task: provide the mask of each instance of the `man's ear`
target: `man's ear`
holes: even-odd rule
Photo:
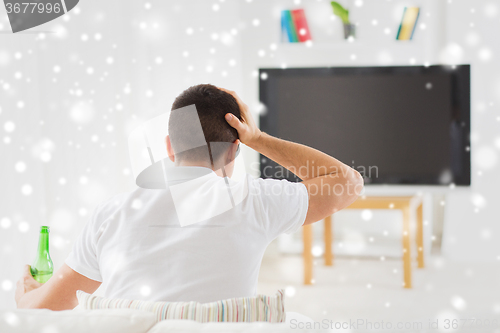
[[[167,135],[166,138],[166,144],[167,152],[169,159],[173,162],[175,162],[175,156],[174,152],[172,148],[171,141],[169,135]]]
[[[238,150],[238,145],[240,144],[240,140],[238,139],[236,139],[232,144],[228,152],[226,160],[226,164],[228,164],[235,160],[236,156],[237,148]]]

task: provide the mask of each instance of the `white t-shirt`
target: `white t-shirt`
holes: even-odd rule
[[[192,221],[181,226],[179,206],[190,207],[194,212],[206,210],[201,203],[189,206],[190,198],[180,196],[168,189],[150,189],[138,188],[132,191],[119,194],[97,206],[76,242],[65,263],[75,271],[93,280],[103,282],[104,297],[158,301],[196,301],[205,303],[229,298],[255,296],[258,276],[264,251],[271,241],[283,233],[292,234],[303,225],[308,207],[308,192],[303,184],[289,182],[285,180],[258,179],[248,176],[242,181],[237,183],[227,178],[218,177],[211,169],[200,167],[177,167],[176,175],[170,178],[169,184],[176,185],[195,179],[204,179],[204,182],[218,184],[223,181],[229,184],[233,193],[245,193],[233,200],[231,208],[218,211],[200,221]],[[205,202],[209,205],[225,200],[211,194]],[[211,186],[199,186],[204,192]]]

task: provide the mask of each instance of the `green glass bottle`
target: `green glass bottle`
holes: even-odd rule
[[[35,280],[41,283],[47,282],[53,274],[53,264],[50,256],[49,249],[49,232],[50,230],[48,226],[41,226],[37,254],[34,262],[31,266],[31,273]]]

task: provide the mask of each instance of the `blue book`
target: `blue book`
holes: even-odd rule
[[[288,10],[283,10],[281,15],[282,27],[286,32],[286,34],[288,37],[288,41],[291,42],[298,42],[299,40],[296,31],[291,12]]]
[[[281,42],[290,42],[290,36],[287,30],[286,25],[286,15],[285,11],[282,11],[281,14]]]

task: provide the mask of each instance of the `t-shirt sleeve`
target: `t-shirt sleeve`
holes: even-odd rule
[[[102,278],[100,273],[97,254],[96,239],[94,232],[96,224],[96,218],[99,206],[94,211],[90,219],[85,225],[73,246],[72,251],[65,261],[68,266],[78,273],[90,279],[97,281],[102,282]]]
[[[259,204],[261,219],[264,224],[265,230],[270,240],[275,238],[284,233],[291,234],[297,231],[303,224],[305,220],[309,203],[309,198],[307,189],[305,185],[301,183],[296,183],[285,180],[263,179],[254,179],[254,198]]]

